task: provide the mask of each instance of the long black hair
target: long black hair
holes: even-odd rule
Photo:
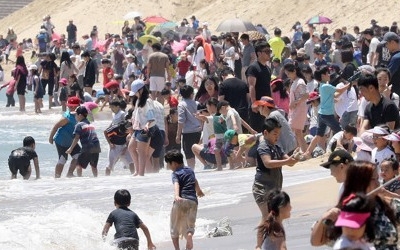
[[[72,62],[73,61],[71,61],[69,53],[67,51],[63,51],[65,52],[62,52],[60,62],[60,68],[63,62],[65,62],[65,63],[70,69]]]
[[[277,220],[279,213],[280,208],[284,207],[290,203],[290,199],[289,195],[285,192],[277,189],[274,189],[268,194],[267,199],[267,204],[269,213],[266,218],[263,224],[258,228],[262,230],[264,239],[270,236],[277,237],[281,237],[285,238],[285,232],[283,227]]]
[[[304,83],[308,83],[307,82],[301,70],[298,65],[298,63],[297,61],[293,61],[295,62],[293,63],[290,62],[284,65],[284,70],[291,72],[295,72],[297,77],[301,79],[303,79]]]
[[[195,98],[196,102],[203,94],[207,93],[207,91],[205,87],[205,83],[208,79],[209,80],[213,82],[215,87],[215,90],[218,94],[219,89],[218,84],[218,80],[213,76],[206,76],[202,81],[197,93],[196,92]]]

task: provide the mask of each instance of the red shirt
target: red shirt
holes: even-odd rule
[[[183,60],[179,61],[177,65],[178,69],[178,74],[181,76],[185,76],[191,65],[191,63],[187,60]]]
[[[108,67],[103,69],[103,86],[105,86],[114,76],[114,72],[112,68],[110,67],[109,69]]]

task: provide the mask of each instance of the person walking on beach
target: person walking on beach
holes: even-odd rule
[[[195,229],[195,225],[197,213],[198,202],[197,197],[203,197],[204,194],[199,185],[194,172],[190,167],[184,166],[182,153],[176,150],[171,150],[166,153],[164,158],[168,168],[172,170],[172,181],[174,185],[174,201],[171,212],[170,223],[170,228],[171,236],[175,250],[180,250],[179,243],[179,236],[184,235],[186,239],[186,250],[193,250],[193,236]]]
[[[108,217],[103,229],[102,234],[103,239],[105,240],[109,230],[112,225],[114,224],[116,231],[114,238],[114,243],[119,249],[138,250],[139,248],[139,237],[137,232],[137,228],[141,228],[147,240],[147,249],[152,250],[156,249],[156,248],[152,241],[150,233],[148,228],[142,221],[137,214],[128,208],[131,203],[131,196],[128,190],[121,189],[117,190],[114,196],[114,204],[116,209],[110,213]]]
[[[71,19],[70,18],[68,26],[66,28],[67,34],[68,44],[67,44],[70,49],[75,42],[76,42],[77,36],[77,28],[75,24],[73,24],[73,20]]]
[[[153,53],[149,57],[147,67],[147,77],[149,84],[149,88],[151,92],[152,99],[163,103],[160,93],[164,87],[166,81],[165,76],[167,74],[169,80],[170,76],[168,70],[170,61],[169,61],[168,57],[165,53],[161,52],[161,44],[157,43],[152,45]]]
[[[80,139],[82,148],[77,160],[77,173],[80,178],[82,175],[82,168],[85,170],[89,163],[90,163],[94,177],[97,177],[98,173],[97,167],[99,155],[101,151],[99,140],[95,131],[94,127],[87,118],[88,114],[88,110],[84,106],[80,106],[75,110],[75,114],[77,123],[73,132],[74,138],[70,147],[66,151],[67,154],[71,154]]]
[[[30,177],[32,169],[31,170],[30,160],[33,160],[36,174],[36,179],[40,179],[40,174],[38,157],[35,151],[35,139],[30,136],[28,136],[23,139],[23,147],[13,150],[10,155],[8,161],[9,168],[11,172],[11,179],[16,179],[18,170],[25,180],[28,180]]]
[[[67,103],[68,110],[64,113],[62,118],[54,125],[50,133],[49,138],[49,143],[51,144],[55,143],[57,150],[59,158],[55,168],[55,178],[60,178],[65,164],[68,158],[67,149],[71,146],[73,139],[73,132],[76,124],[76,120],[75,116],[72,112],[80,105],[80,99],[75,96],[68,98]],[[68,172],[66,177],[73,177],[73,171],[75,170],[77,163],[77,159],[81,150],[80,146],[76,145],[70,154],[72,158]]]
[[[269,212],[263,224],[259,226],[258,234],[257,237],[262,239],[263,242],[261,250],[281,250],[286,249],[286,236],[285,231],[283,225],[283,220],[290,218],[292,208],[290,203],[290,199],[289,195],[285,192],[278,189],[273,189],[268,195],[267,200],[267,204]],[[258,250],[261,248],[256,248]]]
[[[258,231],[262,230],[262,226],[267,218],[270,211],[268,207],[268,193],[275,188],[281,189],[283,184],[282,167],[283,165],[292,166],[298,162],[294,157],[290,157],[286,154],[283,151],[277,144],[281,129],[281,125],[275,118],[267,118],[263,125],[263,138],[257,149],[257,162],[256,173],[253,188],[253,195],[262,215],[262,217]],[[256,249],[260,249],[262,242],[262,238],[257,237],[257,242]]]
[[[16,60],[16,66],[14,71],[13,76],[15,80],[14,90],[18,91],[17,92],[18,97],[19,101],[19,111],[23,112],[24,110],[25,112],[25,104],[26,100],[25,96],[26,86],[27,82],[28,70],[26,66],[24,57],[23,56],[19,56]]]
[[[271,90],[270,86],[271,76],[271,70],[267,64],[270,59],[271,55],[271,50],[269,44],[265,42],[260,42],[255,45],[255,50],[257,57],[257,61],[251,64],[246,71],[247,82],[249,87],[250,100],[252,104],[263,96],[271,96]],[[262,125],[265,118],[255,110],[250,110],[249,115],[249,124],[252,128],[258,132],[262,132]]]
[[[92,88],[96,81],[96,62],[93,60],[92,59],[89,51],[85,51],[82,55],[82,57],[86,65],[85,70],[84,78],[83,81],[84,91],[88,93],[92,93]]]

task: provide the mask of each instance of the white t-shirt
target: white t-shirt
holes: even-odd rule
[[[118,112],[113,115],[112,125],[114,125],[118,124],[123,121],[125,120],[125,112],[121,110],[118,111]]]
[[[361,239],[362,240],[353,241],[347,238],[347,237],[343,235],[338,239],[337,239],[333,247],[334,250],[347,249],[351,249],[370,250],[375,249],[374,247],[370,245],[365,241]]]
[[[365,114],[365,109],[369,102],[363,97],[361,97],[359,101],[359,106],[357,115],[360,117],[364,118]]]
[[[338,98],[337,96],[336,102],[334,104],[336,114],[340,117],[342,117],[343,113],[346,111],[347,107],[347,102],[346,98],[342,97],[345,95],[343,94],[341,94]],[[336,88],[342,88],[344,85],[341,81],[337,86]]]
[[[378,150],[376,147],[372,150],[371,155],[371,162],[374,163],[380,168],[380,166],[381,162],[385,159],[391,158],[395,158],[396,157],[394,152],[388,147],[385,148],[379,151]]]
[[[318,82],[314,79],[313,79],[309,82],[307,82],[307,92],[310,93],[314,91],[318,86]]]
[[[202,140],[204,145],[207,145],[209,141],[210,137],[210,136],[214,135],[213,118],[213,116],[207,116],[207,121],[209,122],[204,122],[203,127],[203,136]]]

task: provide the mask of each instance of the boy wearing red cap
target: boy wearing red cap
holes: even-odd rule
[[[64,113],[62,118],[54,125],[50,133],[49,138],[49,143],[52,144],[55,142],[58,154],[58,160],[57,164],[55,168],[55,178],[60,178],[65,164],[68,158],[68,154],[70,154],[72,158],[68,172],[67,177],[73,177],[73,172],[75,169],[80,150],[81,150],[79,145],[76,145],[70,153],[66,153],[67,149],[71,146],[73,138],[73,133],[76,123],[75,115],[71,113],[80,105],[80,99],[74,96],[68,98],[67,103],[68,110]]]

